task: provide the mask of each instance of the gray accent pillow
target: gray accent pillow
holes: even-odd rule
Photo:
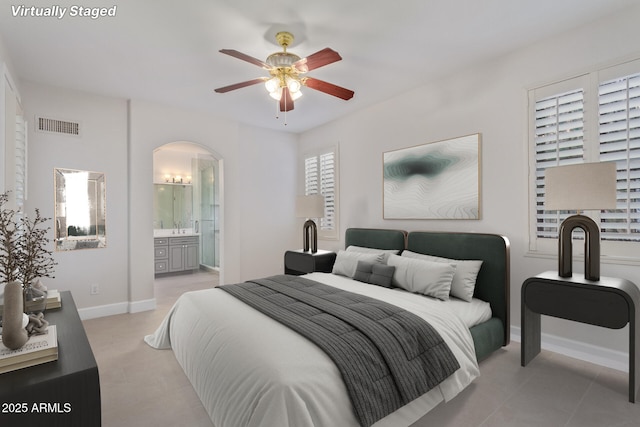
[[[356,271],[353,277],[353,279],[363,282],[389,288],[391,287],[391,283],[396,267],[383,264],[366,262],[367,261],[358,261]]]
[[[472,300],[475,288],[476,279],[483,262],[482,260],[457,260],[416,253],[406,250],[401,255],[405,257],[443,263],[453,264],[457,267],[452,281],[450,293],[453,296],[468,302]]]
[[[455,265],[405,257],[395,255],[391,255],[388,261],[388,265],[392,265],[396,267],[392,282],[394,286],[400,287],[411,292],[418,293],[434,297],[443,300],[448,300],[450,292],[452,280],[456,270]]]
[[[337,255],[332,271],[333,274],[346,276],[350,278],[354,276],[357,266],[357,261],[364,261],[374,263],[382,263],[382,254],[369,253],[351,252],[340,250]]]

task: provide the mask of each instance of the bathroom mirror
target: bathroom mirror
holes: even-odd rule
[[[154,184],[154,229],[159,230],[175,230],[191,228],[193,216],[193,198],[192,185],[188,184],[182,184],[166,183],[164,184]]]
[[[57,251],[63,251],[80,249],[101,248],[106,247],[106,198],[105,177],[104,173],[78,170],[54,168],[55,194],[55,219],[54,223],[55,247]]]

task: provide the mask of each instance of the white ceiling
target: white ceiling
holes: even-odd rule
[[[112,0],[34,1],[22,3],[12,0],[0,0],[0,31],[19,79],[130,99],[144,99],[182,108],[204,110],[251,125],[293,132],[302,132],[421,85],[466,64],[491,58],[618,11],[622,8],[638,4],[637,0],[273,0]],[[273,35],[280,30],[292,31],[297,39],[289,50],[303,57],[329,46],[339,52],[344,60],[312,71],[309,75],[354,90],[355,98],[345,101],[307,88],[287,117],[287,127],[276,117],[276,104],[260,84],[224,94],[213,93],[214,88],[267,75],[262,68],[217,52],[224,48],[235,49],[264,61],[269,54],[280,50]],[[80,5],[87,7],[117,5],[116,17],[95,19],[66,16],[62,19],[34,17],[13,17],[12,7],[20,4],[46,7]]]

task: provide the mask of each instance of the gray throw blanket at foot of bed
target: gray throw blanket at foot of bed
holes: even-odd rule
[[[439,334],[427,322],[415,315],[394,305],[369,297],[345,291],[301,277],[281,275],[234,285],[225,285],[220,288],[247,304],[294,330],[316,344],[332,359],[341,373],[357,417],[362,426],[368,426],[420,396],[436,386],[459,368],[457,360]]]

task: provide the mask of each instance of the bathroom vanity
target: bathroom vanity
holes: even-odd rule
[[[164,237],[154,237],[154,249],[155,275],[161,274],[193,270],[199,269],[199,235],[189,234],[177,234]]]

